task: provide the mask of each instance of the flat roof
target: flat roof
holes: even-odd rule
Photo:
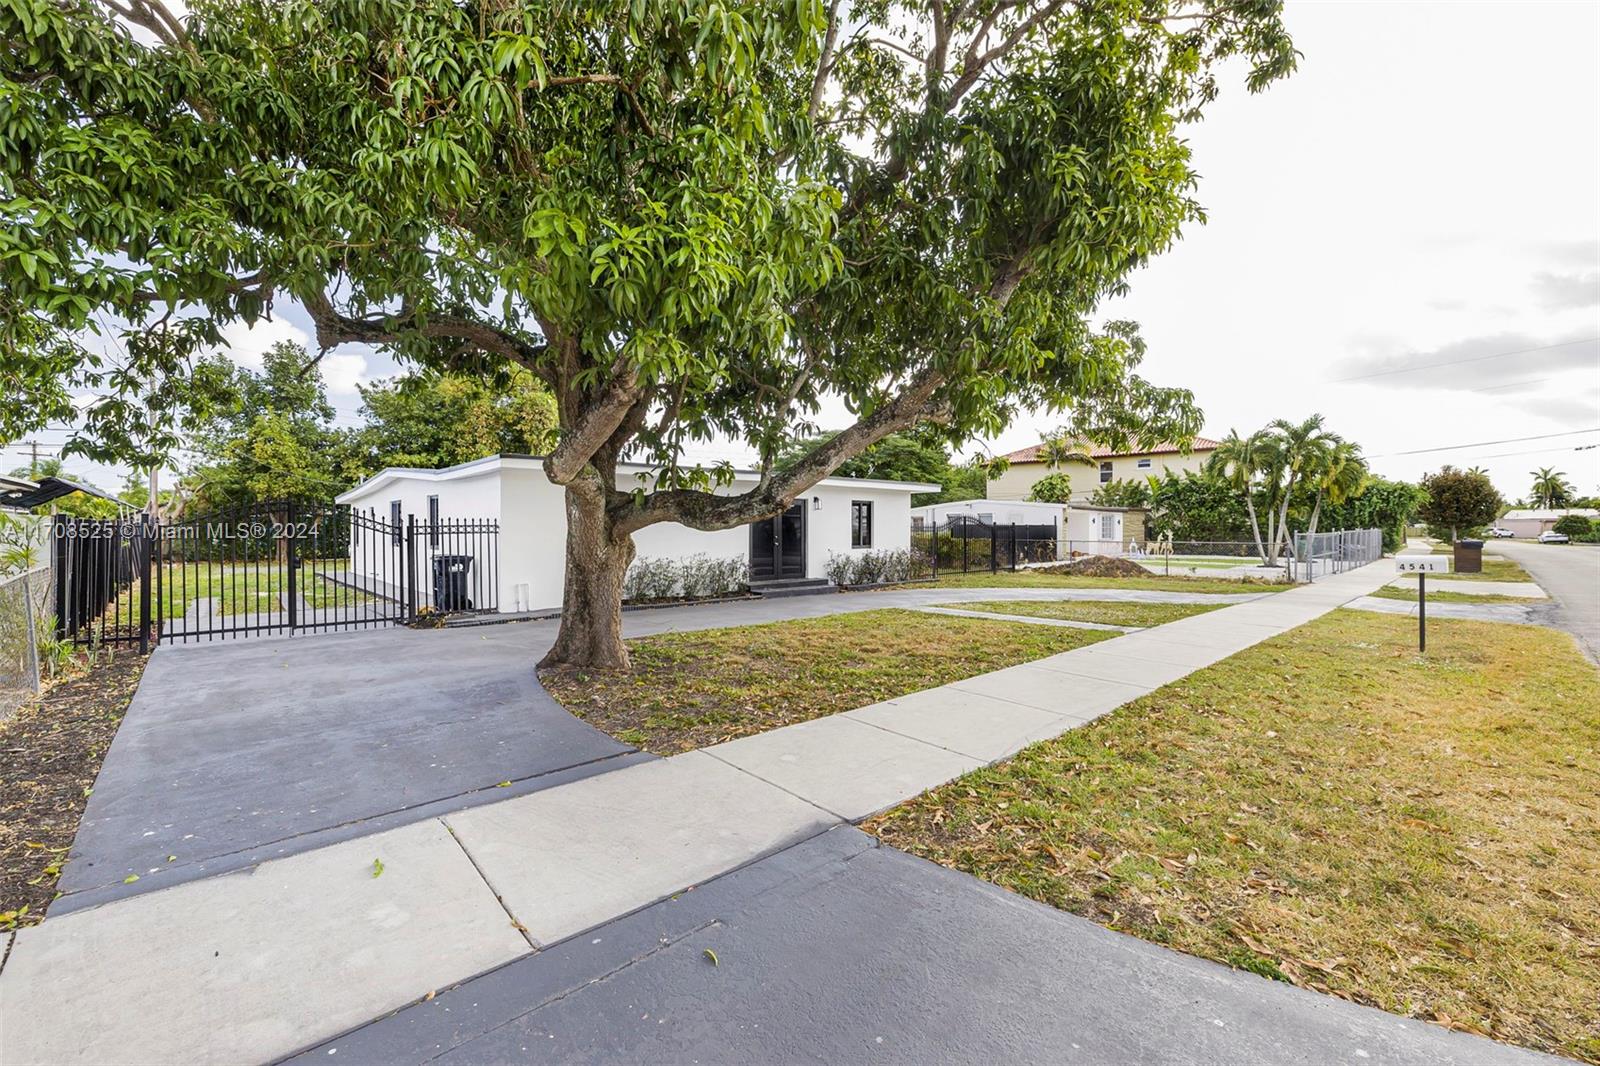
[[[531,468],[541,465],[545,457],[520,453],[501,453],[442,468],[387,467],[336,497],[336,502],[342,503],[363,495],[393,481],[406,479],[434,482],[445,481],[495,472],[504,467]],[[910,493],[941,491],[942,486],[931,483],[840,477],[827,477],[816,483],[815,487],[854,487],[903,491]],[[618,464],[618,471],[650,472],[653,468],[647,464],[623,462]],[[760,472],[746,468],[734,468],[733,473],[735,480],[756,480]]]

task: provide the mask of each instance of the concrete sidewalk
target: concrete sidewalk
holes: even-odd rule
[[[0,1061],[39,1062],[272,1060],[294,1052],[540,947],[548,946],[781,849],[845,820],[860,819],[1038,740],[1059,734],[1171,681],[1371,592],[1391,578],[1393,562],[1381,562],[1318,583],[877,705],[615,772],[50,920],[18,934],[0,980]]]

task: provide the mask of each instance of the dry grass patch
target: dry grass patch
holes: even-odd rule
[[[1015,615],[1126,626],[1150,627],[1219,609],[1227,604],[1155,604],[1090,601],[983,601],[974,603],[955,603],[940,605],[946,607]]]
[[[547,689],[571,712],[620,740],[659,754],[673,754],[866,705],[1115,637],[1113,633],[964,618],[897,610],[874,611],[753,626],[657,635],[628,641],[634,669],[626,673],[545,671],[540,676]]]
[[[1253,577],[1235,579],[1149,575],[1145,577],[1110,578],[1053,574],[1030,570],[941,575],[936,582],[920,583],[915,587],[985,588],[1127,589],[1132,590],[1245,594],[1283,591],[1294,586],[1287,582],[1272,582]]]
[[[891,844],[1149,940],[1344,998],[1552,1052],[1600,1063],[1600,675],[1565,636],[1534,627],[1439,619],[1431,628],[1427,660],[1414,654],[1412,619],[1340,610],[1160,690],[1094,723],[928,793],[865,826]]]

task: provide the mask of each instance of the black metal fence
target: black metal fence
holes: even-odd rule
[[[1056,525],[996,524],[958,515],[935,527],[914,525],[909,537],[917,571],[937,577],[940,573],[996,572],[1000,570],[1014,570],[1025,565],[1061,561],[1061,544]]]
[[[138,644],[143,650],[156,641],[180,642],[382,627],[413,622],[424,606],[441,613],[498,609],[498,522],[436,518],[424,523],[328,503],[276,500],[227,509],[195,518],[157,523],[145,516],[106,522],[59,516],[54,521],[58,635],[80,644]]]

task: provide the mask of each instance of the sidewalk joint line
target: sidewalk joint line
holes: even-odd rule
[[[450,837],[454,841],[483,883],[490,892],[515,929],[536,953],[541,947],[534,940],[528,930],[510,909],[464,843],[445,819],[441,816],[438,820]]]

